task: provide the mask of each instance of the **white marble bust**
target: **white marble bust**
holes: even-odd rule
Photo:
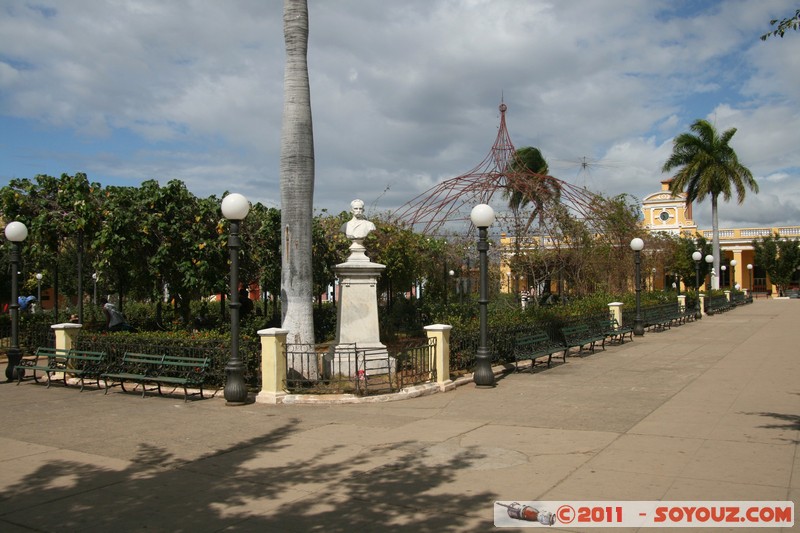
[[[351,202],[351,212],[354,217],[342,226],[342,230],[350,240],[361,241],[372,231],[376,229],[375,225],[370,221],[364,218],[364,203],[361,199],[356,199]]]

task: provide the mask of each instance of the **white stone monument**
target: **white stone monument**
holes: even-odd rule
[[[334,376],[338,374],[351,377],[362,371],[366,374],[394,373],[394,361],[389,359],[386,346],[380,342],[378,313],[377,282],[386,265],[371,262],[365,254],[364,240],[375,228],[374,224],[364,218],[364,201],[357,199],[351,202],[352,219],[342,226],[342,230],[351,241],[350,255],[345,263],[338,264],[334,269],[339,279],[340,294],[337,303],[337,317],[336,342],[327,371]],[[356,361],[353,343],[361,354],[366,353],[366,360]]]

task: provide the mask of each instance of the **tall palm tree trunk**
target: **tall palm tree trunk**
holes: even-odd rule
[[[284,33],[286,52],[284,83],[284,103],[281,139],[280,173],[281,193],[281,223],[282,257],[281,274],[282,328],[289,330],[288,343],[313,345],[315,341],[313,323],[312,246],[311,226],[313,214],[314,164],[313,132],[307,59],[308,32],[309,30],[307,0],[284,0]],[[316,377],[317,369],[315,362],[308,360],[302,373],[311,378]],[[300,371],[301,362],[295,359],[294,369]]]
[[[716,290],[720,288],[721,266],[719,233],[718,212],[718,195],[714,194],[711,196],[712,216],[712,244],[713,266],[716,276],[712,276],[712,289]]]

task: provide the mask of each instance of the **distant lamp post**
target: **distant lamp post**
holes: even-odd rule
[[[240,223],[248,214],[250,207],[249,201],[242,195],[237,193],[231,193],[222,200],[221,209],[224,217],[230,221],[230,232],[228,242],[230,257],[230,299],[229,304],[231,323],[231,339],[230,358],[225,368],[226,376],[226,381],[224,389],[224,397],[228,405],[232,406],[243,405],[247,402],[248,393],[244,378],[244,367],[239,355],[239,313],[241,305],[239,301],[238,276],[239,259],[238,255],[241,244],[239,236]]]
[[[721,265],[720,269],[721,271],[720,277],[720,281],[721,283],[724,279],[727,268],[726,265]],[[729,285],[726,282],[725,286]]]
[[[652,272],[651,281],[651,292],[655,291],[655,284],[657,269],[654,267],[652,267],[651,272]]]
[[[19,348],[19,318],[18,271],[20,259],[20,253],[21,243],[27,238],[28,232],[27,228],[23,223],[16,221],[12,221],[5,228],[5,236],[12,244],[10,257],[11,275],[11,301],[9,306],[11,317],[11,335],[10,346],[7,352],[7,367],[5,372],[7,380],[12,380],[15,376],[14,368],[21,361],[21,352]]]
[[[735,290],[736,289],[735,268],[735,266],[739,263],[734,259],[733,258],[730,262],[731,270],[730,276],[731,278],[731,282],[734,286]]]
[[[631,240],[630,245],[635,255],[635,299],[636,313],[633,328],[633,334],[637,336],[642,336],[644,333],[644,328],[641,315],[641,264],[640,253],[644,246],[644,243],[642,239],[637,237]]]
[[[751,264],[747,264],[747,268],[749,272],[749,289],[752,294],[753,289],[752,276],[753,269],[753,265]]]
[[[691,257],[695,261],[696,271],[696,304],[695,319],[698,320],[702,318],[702,313],[700,308],[699,287],[700,283],[699,280],[700,262],[702,258],[702,253],[699,251],[694,251]]]
[[[716,274],[713,267],[712,266],[710,271],[709,278],[709,283],[706,290],[709,290],[712,286],[713,288],[713,282],[711,278],[716,275]],[[709,265],[713,264],[713,255],[709,254],[705,256],[705,262]]]
[[[476,366],[473,378],[476,387],[495,387],[495,381],[491,366],[491,355],[487,345],[488,333],[488,261],[487,253],[489,248],[487,236],[487,229],[495,220],[494,210],[487,204],[480,204],[473,207],[470,217],[472,222],[479,232],[477,247],[479,254],[479,299],[480,339],[476,354]]]
[[[98,275],[95,271],[92,275],[93,285],[93,304],[96,305],[97,303],[97,285]]]
[[[675,283],[677,294],[679,297],[681,294],[680,289],[680,285],[681,281],[679,275],[676,273],[674,273]]]
[[[37,301],[39,306],[41,306],[41,284],[43,277],[42,273],[37,273],[35,276],[37,280]]]

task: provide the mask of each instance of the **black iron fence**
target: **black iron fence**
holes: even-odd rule
[[[20,323],[20,327],[18,331],[18,336],[19,346],[23,354],[31,354],[35,352],[38,347],[55,347],[55,334],[49,324],[43,323]],[[11,323],[0,325],[0,349],[7,350],[11,344]]]
[[[353,344],[342,344],[330,347],[327,351],[319,352],[314,346],[301,344],[287,344],[286,351],[287,366],[286,389],[292,393],[315,394],[352,394],[360,396],[393,393],[410,386],[436,380],[435,358],[437,346],[434,339],[427,339],[424,344],[397,349],[379,347],[363,348]]]

